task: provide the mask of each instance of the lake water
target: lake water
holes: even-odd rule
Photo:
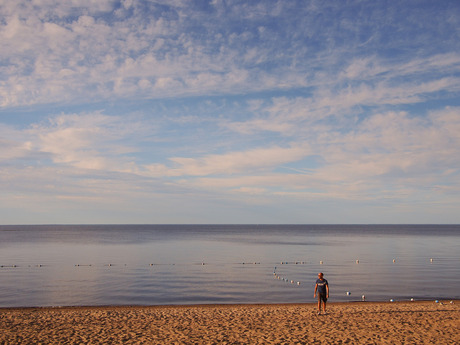
[[[205,225],[131,225],[57,226],[0,226],[0,307],[39,306],[145,305],[231,303],[293,303],[314,302],[313,293],[317,272],[322,271],[330,283],[330,302],[361,300],[363,293],[368,301],[380,301],[418,299],[460,299],[460,225]]]

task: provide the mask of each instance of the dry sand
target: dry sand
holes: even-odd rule
[[[451,303],[443,301],[443,304],[433,302],[355,303],[328,303],[328,315],[317,315],[315,304],[259,305],[156,306],[148,307],[84,307],[0,309],[0,344],[170,344],[429,344],[460,344],[460,302]]]

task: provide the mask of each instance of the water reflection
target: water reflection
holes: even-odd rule
[[[1,227],[0,276],[0,306],[93,305],[229,303],[278,303],[313,302],[312,294],[317,272],[323,271],[331,285],[331,301],[360,300],[363,293],[369,300],[447,298],[459,298],[460,283],[458,246],[460,242],[460,234],[451,229],[441,228],[439,236],[435,236],[424,227],[418,231],[411,228],[395,234],[396,228],[390,228],[389,234],[374,228],[353,227],[343,234],[344,227],[317,228],[294,226],[249,227],[245,226],[159,226],[101,226],[73,227],[28,227],[15,229]],[[276,273],[285,280],[278,279],[272,274],[276,266]],[[445,288],[439,290],[438,283],[442,280]]]

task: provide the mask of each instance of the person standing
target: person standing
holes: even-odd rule
[[[322,314],[321,313],[321,304],[323,304],[324,315],[325,313],[326,315],[326,304],[327,300],[329,297],[329,290],[328,281],[323,277],[323,273],[321,271],[318,275],[318,279],[316,281],[315,289],[314,293],[314,297],[318,297],[318,315]]]

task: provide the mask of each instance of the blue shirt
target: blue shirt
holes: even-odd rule
[[[317,279],[316,282],[317,288],[317,292],[318,294],[327,295],[326,285],[327,287],[328,285],[328,283],[326,279],[320,280],[321,279]]]

